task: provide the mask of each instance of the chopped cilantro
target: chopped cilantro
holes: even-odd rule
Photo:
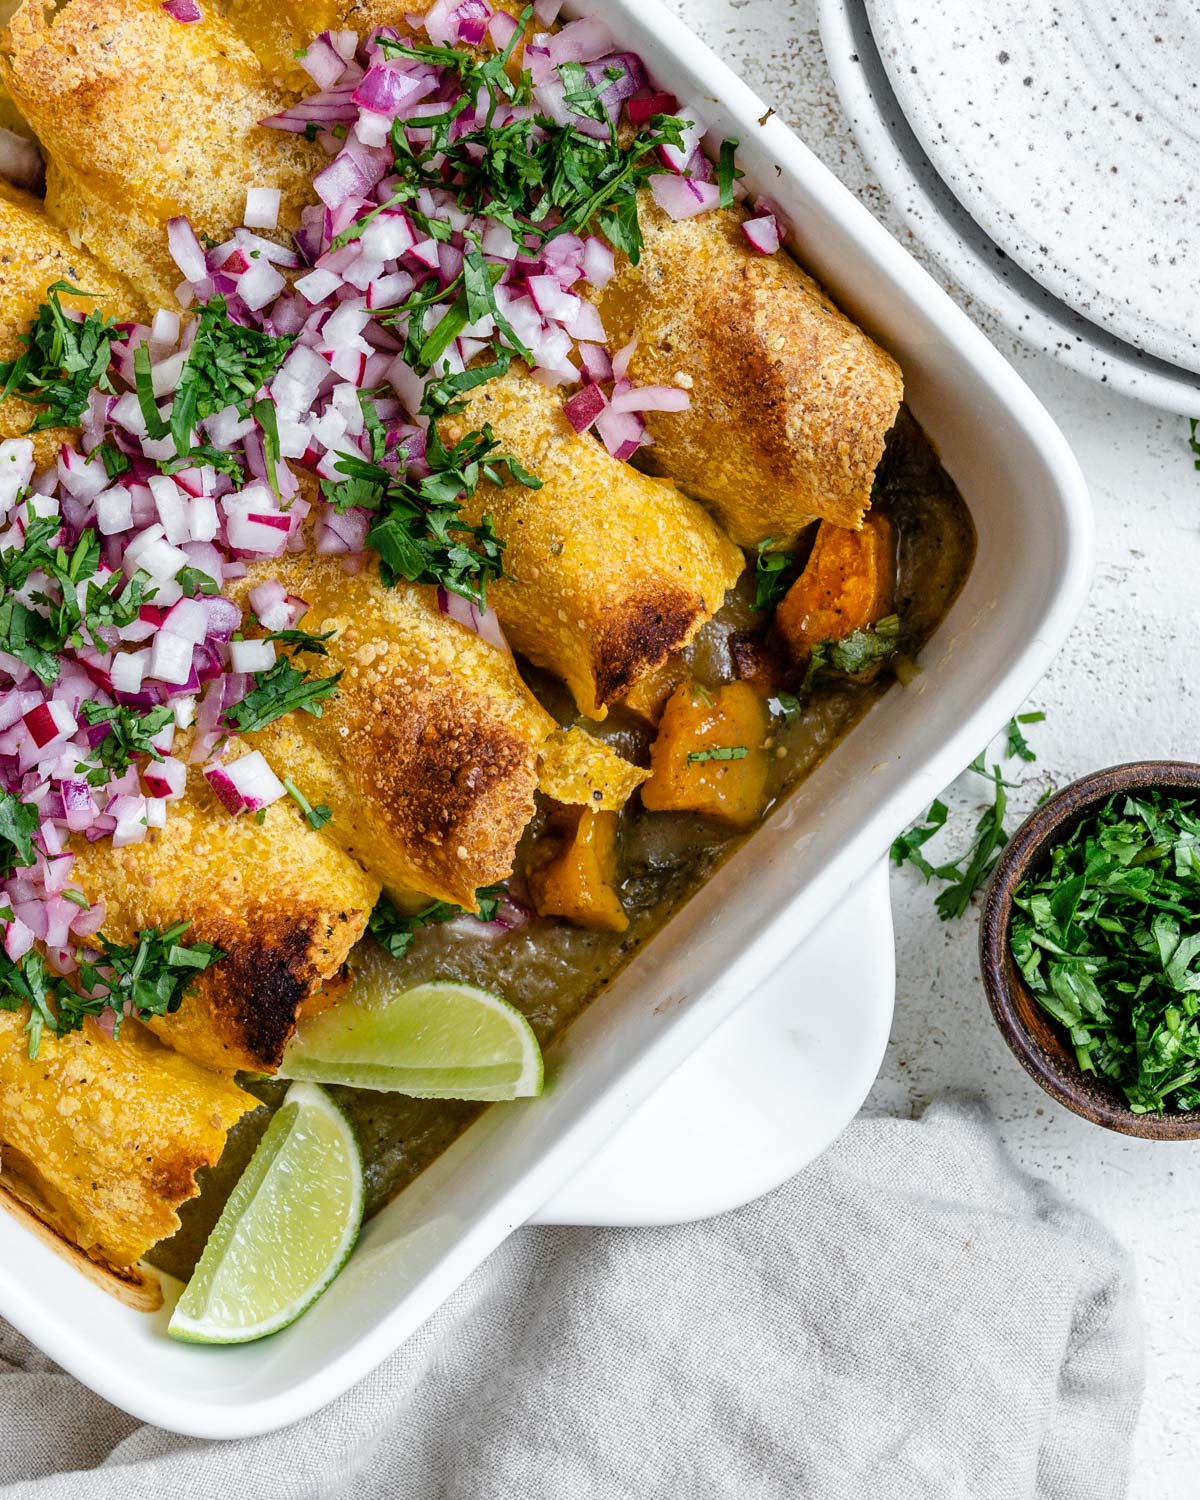
[[[1044,721],[1045,713],[1040,711],[1024,713],[1013,718],[1007,726],[1007,753],[1010,758],[1016,757],[1028,763],[1034,762],[1037,758],[1023,734],[1021,726]]]
[[[298,806],[306,821],[312,829],[319,830],[327,824],[333,816],[332,811],[327,805],[321,804],[315,806],[311,805],[290,777],[284,777],[282,783],[288,793]]]
[[[1014,784],[1005,780],[1000,766],[995,764],[988,768],[981,753],[967,769],[987,780],[992,789],[992,800],[979,815],[970,849],[954,860],[934,866],[920,851],[947,824],[948,806],[939,799],[931,805],[924,823],[916,825],[900,836],[891,845],[891,860],[898,866],[911,863],[927,882],[933,878],[944,884],[934,903],[943,921],[960,917],[966,912],[976,891],[987,881],[1009,836],[1005,824],[1008,791]],[[1045,720],[1042,712],[1033,712],[1017,716],[1006,729],[1007,755],[1029,761],[1036,759],[1018,725]]]
[[[124,705],[105,705],[87,699],[81,705],[81,712],[88,725],[106,724],[109,728],[104,738],[92,748],[87,759],[75,769],[92,785],[103,786],[113,776],[122,774],[139,756],[146,756],[156,761],[163,761],[163,756],[150,741],[173,720],[173,709],[168,705],[160,705],[143,713]]]
[[[39,810],[36,805],[23,802],[13,794],[0,792],[0,873],[7,875],[16,867],[32,866],[35,862],[34,838],[39,824]]]
[[[469,525],[460,519],[461,501],[474,495],[481,478],[498,485],[508,478],[534,489],[541,484],[512,457],[497,453],[499,445],[490,427],[468,433],[448,450],[442,442],[433,422],[427,433],[425,457],[430,473],[416,480],[351,455],[341,454],[335,467],[349,478],[338,481],[322,480],[323,497],[341,511],[355,506],[378,513],[367,536],[367,544],[379,554],[382,580],[390,587],[400,577],[412,582],[437,583],[483,606],[488,583],[502,573],[503,541],[497,536],[490,516],[483,516],[478,525]]]
[[[426,926],[444,923],[464,914],[464,909],[448,902],[436,901],[410,916],[399,913],[389,899],[382,896],[371,913],[368,926],[369,935],[395,959],[402,958],[411,946],[417,931]],[[500,903],[507,897],[507,890],[503,883],[482,888],[476,892],[479,920],[486,922],[493,920]]]
[[[198,568],[191,566],[184,566],[176,576],[176,580],[185,594],[191,596],[196,594],[213,595],[219,593],[220,587],[216,580]]]
[[[1109,1078],[1121,1088],[1135,1113],[1160,1113],[1168,1106],[1187,1111],[1200,1107],[1200,805],[1151,790],[1139,796],[1116,794],[1052,848],[1049,868],[1024,882],[1017,892],[1011,932],[1012,952],[1028,986],[1042,1008],[1066,1030],[1081,1069]]]
[[[295,628],[270,631],[264,639],[279,643],[320,656],[328,656],[328,649],[324,643],[333,638],[336,632],[331,630],[318,634]]]
[[[643,243],[637,208],[637,191],[660,167],[656,153],[663,144],[681,145],[683,120],[657,114],[640,130],[622,135],[613,124],[600,140],[579,130],[574,123],[559,124],[536,108],[528,70],[511,79],[505,66],[524,32],[519,25],[507,49],[485,57],[452,47],[416,46],[384,37],[377,39],[385,54],[418,60],[455,74],[459,92],[438,115],[396,120],[390,133],[399,198],[412,202],[423,187],[443,189],[451,182],[460,208],[472,215],[490,217],[507,226],[519,241],[543,241],[563,233],[585,234],[594,226],[636,263]],[[579,116],[596,121],[607,120],[600,98],[624,74],[612,66],[593,84],[581,64],[566,62],[558,68],[567,103]],[[483,104],[484,122],[463,129],[462,115]],[[499,125],[497,115],[515,106],[529,115]],[[408,125],[430,133],[423,145],[415,146],[404,129]],[[421,215],[413,214],[423,229],[429,226]]]
[[[756,596],[752,608],[758,611],[772,608],[780,602],[786,593],[790,581],[788,574],[795,560],[792,552],[768,550],[775,544],[772,538],[767,538],[758,544],[755,565]]]
[[[99,445],[96,451],[100,458],[109,481],[117,479],[120,475],[129,471],[132,465],[129,457],[124,453],[110,440],[105,439]]]
[[[1188,444],[1193,456],[1194,469],[1200,470],[1200,440],[1197,435],[1199,422],[1197,418],[1189,418],[1189,433]]]
[[[739,144],[737,139],[727,138],[722,141],[719,153],[717,174],[719,190],[719,203],[722,208],[732,208],[734,201],[734,182],[745,175],[735,167],[735,154]]]
[[[59,516],[39,517],[27,502],[23,544],[0,553],[0,648],[24,662],[46,686],[56,682],[60,671],[59,655],[65,647],[77,648],[85,644],[80,627],[106,624],[109,607],[120,612],[110,592],[107,605],[102,601],[94,584],[89,583],[83,610],[79,606],[78,585],[92,580],[99,566],[100,540],[95,529],[85,529],[70,550],[54,541],[63,526]],[[15,597],[38,572],[58,588],[52,594],[36,587],[30,596],[32,607]],[[129,581],[135,592],[143,586]]]
[[[241,700],[227,710],[226,717],[239,733],[248,733],[259,729],[292,711],[301,710],[319,718],[324,713],[324,701],[334,694],[342,673],[338,672],[328,677],[311,677],[305,670],[297,668],[286,655],[282,655],[269,670],[254,674],[255,687]]]
[[[874,625],[851,633],[842,639],[823,641],[814,646],[800,692],[802,698],[820,682],[835,676],[853,677],[861,674],[885,662],[896,653],[900,635],[900,619],[893,615],[880,620]]]
[[[182,921],[166,929],[148,928],[140,930],[134,943],[117,945],[101,935],[88,941],[97,954],[91,958],[81,949],[78,970],[72,984],[51,974],[42,955],[34,949],[15,962],[0,951],[0,1009],[17,1010],[29,1005],[29,1055],[36,1059],[43,1032],[64,1033],[79,1029],[87,1016],[98,1017],[111,1008],[115,1037],[127,1012],[142,1020],[176,1011],[195,978],[226,955],[208,941],[184,945],[180,941],[190,924]]]
[[[34,431],[55,426],[78,426],[93,388],[113,392],[109,371],[112,343],[123,342],[126,335],[94,309],[81,319],[62,309],[59,295],[91,296],[60,279],[47,288],[47,300],[41,304],[28,330],[19,336],[25,350],[14,360],[0,362],[0,400],[13,396],[44,407],[31,424]]]
[[[688,762],[733,761],[741,760],[747,757],[748,753],[747,747],[741,746],[731,747],[713,747],[689,752],[687,758]]]
[[[293,335],[277,337],[256,329],[241,326],[229,318],[224,297],[216,296],[200,306],[195,336],[171,404],[169,430],[181,459],[225,466],[234,455],[213,451],[209,445],[192,447],[195,425],[233,405],[243,417],[253,413],[263,431],[269,474],[280,453],[273,405],[269,417],[265,409],[271,403],[256,400],[260,389],[273,378],[295,340]],[[149,416],[139,380],[138,393],[149,426]]]

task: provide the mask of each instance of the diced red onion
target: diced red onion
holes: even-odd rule
[[[286,796],[286,790],[259,751],[253,751],[228,764],[214,763],[203,768],[203,775],[228,812],[235,815],[244,811],[257,811]]]
[[[694,178],[662,174],[656,174],[649,179],[649,186],[656,203],[673,220],[677,221],[692,217],[717,207],[720,200],[719,186],[714,183],[700,181]]]
[[[687,391],[680,388],[660,385],[651,385],[631,388],[612,397],[611,408],[614,413],[655,411],[664,412],[677,412],[685,410],[690,406],[690,397]]]
[[[773,255],[780,249],[781,241],[779,226],[773,215],[768,214],[763,216],[744,221],[741,226],[744,235],[754,249],[764,255]]]
[[[609,453],[616,459],[625,461],[641,446],[645,436],[643,424],[637,414],[631,412],[615,413],[610,409],[600,413],[596,420],[597,431]]]
[[[200,7],[195,0],[163,0],[162,8],[177,21],[183,23],[193,23],[202,21],[203,17]]]
[[[640,127],[648,123],[651,117],[657,114],[676,116],[679,107],[676,95],[661,91],[642,94],[626,100],[626,112],[630,123],[636,127]]]
[[[607,25],[598,19],[584,18],[569,23],[551,37],[546,45],[552,62],[556,65],[566,62],[585,63],[601,58],[614,50],[613,38]]]
[[[169,220],[167,226],[168,247],[173,258],[187,281],[195,283],[203,279],[207,274],[204,249],[186,217],[179,216]]]
[[[320,90],[328,90],[338,83],[345,71],[346,61],[333,46],[329,33],[323,33],[310,43],[299,62]]]
[[[589,428],[609,403],[598,384],[589,384],[584,386],[564,403],[564,414],[576,432],[582,432]]]
[[[455,620],[492,645],[509,654],[511,650],[495,612],[489,608],[482,610],[472,601],[439,585],[438,590],[438,602],[441,613]]]

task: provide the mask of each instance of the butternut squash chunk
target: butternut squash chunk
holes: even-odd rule
[[[878,621],[890,612],[894,577],[892,529],[886,517],[870,515],[860,530],[852,531],[821,522],[813,549],[805,568],[776,610],[776,625],[796,665],[805,666],[813,646],[824,640],[839,640]]]
[[[688,666],[681,656],[673,655],[662,666],[640,678],[629,690],[621,701],[624,707],[650,723],[657,726],[668,698],[689,676]]]
[[[617,837],[619,814],[613,811],[590,812],[580,807],[564,810],[573,816],[574,830],[560,845],[556,854],[544,865],[529,874],[528,885],[535,909],[540,915],[559,917],[582,927],[624,933],[629,924],[617,891]]]
[[[651,753],[651,776],[642,789],[643,805],[652,811],[687,811],[711,817],[737,828],[748,827],[758,819],[766,805],[768,757],[763,745],[768,726],[768,710],[751,685],[738,681],[710,692],[692,683],[680,687],[668,700]]]

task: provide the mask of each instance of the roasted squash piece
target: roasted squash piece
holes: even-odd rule
[[[651,776],[642,789],[643,805],[652,811],[686,811],[713,817],[740,829],[755,823],[766,805],[768,758],[763,742],[768,728],[768,711],[758,694],[746,682],[733,682],[711,692],[693,683],[680,687],[668,700],[651,753]]]
[[[804,569],[776,611],[775,622],[794,662],[801,667],[807,663],[812,647],[822,641],[841,639],[882,619],[891,609],[894,572],[892,527],[884,516],[870,515],[860,530],[852,531],[823,522],[819,528],[813,550]]]
[[[616,811],[590,812],[582,808],[562,809],[574,827],[559,844],[550,861],[531,872],[526,880],[535,908],[540,915],[562,918],[581,927],[624,933],[629,924],[617,891],[617,838],[619,815]]]
[[[632,794],[647,778],[649,773],[628,761],[613,747],[579,727],[558,729],[550,735],[543,747],[538,789],[558,802],[585,807],[594,812],[619,812]]]
[[[625,695],[621,701],[624,707],[652,724],[658,724],[668,697],[690,676],[688,666],[681,656],[676,655],[669,658],[662,666],[639,679]]]

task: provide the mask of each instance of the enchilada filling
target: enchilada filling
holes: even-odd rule
[[[342,1000],[358,972],[390,964],[395,984],[447,978],[498,991],[525,1013],[544,1046],[884,689],[893,663],[913,657],[954,597],[974,545],[966,512],[901,403],[898,369],[781,250],[778,210],[745,200],[732,141],[705,153],[703,109],[665,95],[602,26],[468,0],[317,37],[300,61],[312,84],[302,97],[269,74],[247,13],[128,0],[24,1],[0,53],[0,74],[47,152],[47,200],[1,189],[0,386],[0,1009],[9,1012],[0,1082],[0,1145],[37,1164],[27,1071],[39,1057],[75,1057],[77,1033],[130,1068],[158,1066],[145,1024],[213,1097],[220,1138],[188,1157],[210,1184],[158,1261],[185,1272],[269,1112],[251,1110],[221,1168],[224,1127],[252,1104],[231,1075],[275,1073],[302,1016]],[[467,1106],[343,1090],[364,1141],[371,1204],[400,1189],[471,1117]],[[197,1183],[189,1166],[126,1226],[87,1239],[95,1256],[128,1265],[168,1232]],[[65,1174],[58,1223],[86,1224],[86,1171]],[[186,1122],[167,1119],[145,1136],[150,1156],[169,1157]],[[213,109],[210,93],[222,66],[241,80],[237,108]],[[151,192],[143,156],[157,127],[160,170]],[[153,123],[170,92],[189,127]],[[117,227],[114,201],[137,208]],[[276,1085],[248,1085],[271,1105]]]

